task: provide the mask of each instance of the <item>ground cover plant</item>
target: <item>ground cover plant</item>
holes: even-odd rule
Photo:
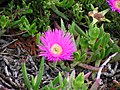
[[[120,26],[120,0],[1,0],[0,3],[0,90],[119,90],[120,88]]]

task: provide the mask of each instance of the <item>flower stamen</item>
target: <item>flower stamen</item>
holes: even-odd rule
[[[62,52],[63,51],[61,46],[57,44],[55,44],[51,47],[51,51],[53,54],[60,55]]]
[[[116,4],[116,8],[120,9],[120,1],[116,1],[115,6]]]

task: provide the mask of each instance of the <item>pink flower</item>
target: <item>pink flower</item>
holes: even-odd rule
[[[111,7],[112,11],[118,11],[120,14],[120,0],[107,0],[107,1]]]
[[[58,61],[65,60],[73,60],[73,52],[77,51],[76,50],[76,47],[74,41],[73,43],[72,37],[69,32],[65,33],[65,32],[61,30],[55,29],[56,30],[51,31],[53,30],[49,30],[44,33],[43,36],[40,37],[40,39],[42,42],[39,47],[40,51],[40,56],[42,56],[46,57],[47,60],[50,61],[56,62],[58,59]]]

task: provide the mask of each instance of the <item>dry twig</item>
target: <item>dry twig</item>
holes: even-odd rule
[[[14,40],[7,44],[2,47],[2,49],[3,49],[13,43],[19,39],[14,39]]]
[[[17,34],[11,35],[1,35],[7,37],[18,36],[28,32],[29,31],[25,31]]]
[[[116,56],[118,53],[118,52],[114,53],[113,55],[109,56],[109,57],[101,66],[98,71],[97,78],[95,79],[100,79],[100,78],[102,71],[102,70],[106,64],[110,61],[112,57]]]

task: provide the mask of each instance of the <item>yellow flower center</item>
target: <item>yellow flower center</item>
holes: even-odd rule
[[[52,53],[57,54],[55,55],[60,55],[62,52],[62,47],[60,45],[56,44],[54,44],[51,48]]]
[[[120,9],[120,1],[116,1],[115,5],[116,7],[116,8]]]

